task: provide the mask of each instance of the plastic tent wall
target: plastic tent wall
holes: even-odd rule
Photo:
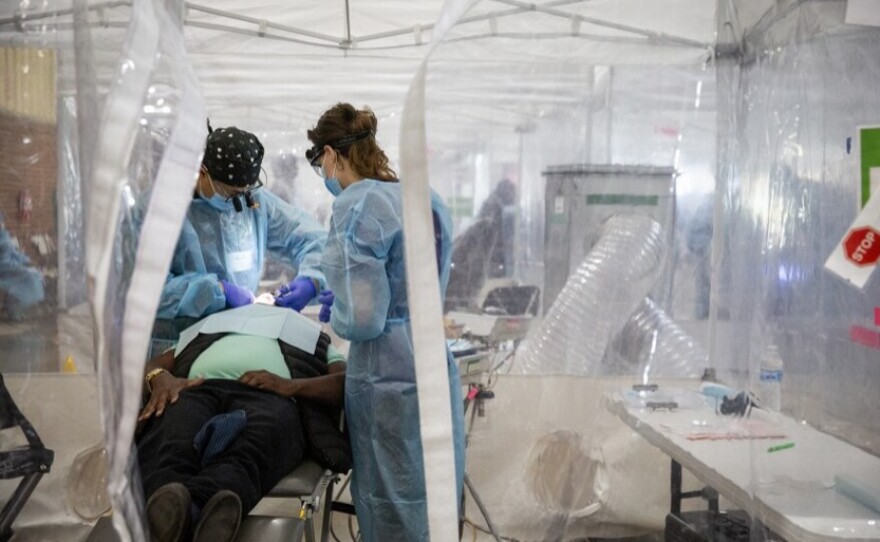
[[[877,455],[880,429],[871,415],[878,409],[876,349],[853,341],[853,326],[871,328],[878,280],[857,292],[820,267],[857,212],[856,155],[847,153],[846,141],[858,125],[876,123],[878,30],[844,25],[842,1],[745,2],[560,0],[530,4],[515,2],[379,2],[352,7],[348,18],[342,1],[309,8],[269,1],[245,8],[231,0],[210,5],[81,1],[11,4],[0,8],[0,36],[9,47],[53,50],[57,58],[57,193],[37,194],[38,204],[58,203],[59,312],[66,316],[89,295],[93,323],[74,330],[80,372],[98,359],[100,400],[116,526],[127,539],[143,539],[141,504],[130,446],[148,334],[164,270],[191,190],[207,114],[215,126],[234,124],[257,132],[267,146],[269,184],[325,220],[331,200],[301,159],[293,179],[282,179],[289,156],[302,156],[305,129],[335,100],[370,105],[380,118],[379,140],[409,177],[428,182],[449,201],[459,234],[467,231],[500,178],[513,179],[517,189],[514,256],[502,279],[544,285],[545,169],[576,162],[676,167],[676,216],[665,258],[673,270],[671,295],[660,307],[695,342],[726,381],[754,388],[759,360],[767,344],[777,344],[785,362],[784,411]],[[523,540],[565,540],[588,536],[616,536],[660,529],[667,505],[668,459],[606,412],[602,397],[653,370],[640,349],[608,336],[610,346],[591,379],[561,372],[524,374],[514,355],[493,381],[496,398],[470,434],[469,473],[503,534]],[[424,104],[403,109],[414,78],[424,61]],[[774,472],[758,451],[746,459],[755,467],[755,494]],[[11,154],[41,164],[56,163],[51,151],[28,152],[23,138]],[[709,222],[712,244],[697,251],[689,243],[689,234]],[[32,346],[22,354],[34,370],[46,354]],[[48,522],[78,522],[57,505]],[[709,262],[711,296],[698,292]],[[23,161],[12,166],[20,177],[31,174]],[[429,328],[440,316],[434,309],[424,316]],[[95,329],[94,352],[82,338]],[[479,515],[469,506],[468,519],[481,526]],[[416,136],[424,114],[424,147]],[[65,358],[66,344],[48,357]],[[449,31],[432,36],[436,21]]]
[[[880,428],[860,414],[878,410],[877,396],[868,390],[877,382],[877,350],[854,341],[853,326],[872,326],[878,290],[875,279],[861,292],[821,268],[823,261],[838,244],[860,208],[858,156],[847,144],[857,139],[855,127],[876,122],[877,95],[858,90],[876,85],[880,72],[871,57],[876,55],[877,30],[843,25],[844,5],[839,3],[808,3],[787,9],[781,5],[745,35],[745,62],[718,70],[729,98],[737,99],[724,122],[728,127],[722,152],[719,199],[723,221],[715,266],[717,295],[713,309],[721,330],[725,323],[747,323],[732,333],[730,339],[750,347],[736,352],[717,343],[716,363],[750,370],[754,374],[762,349],[769,343],[776,343],[782,351],[788,380],[783,391],[785,406],[798,416],[873,451],[878,451]]]
[[[640,109],[638,90],[617,90],[626,97],[611,114],[620,119],[605,138],[596,137],[605,119],[595,97],[583,96],[584,104],[560,107],[556,118],[537,120],[518,150],[532,174],[573,157],[617,163],[674,163],[686,188],[695,172],[712,176],[717,185],[713,207],[679,196],[680,209],[692,217],[707,211],[713,218],[711,324],[701,342],[710,351],[709,364],[727,381],[752,391],[758,388],[758,367],[767,345],[777,345],[784,361],[783,412],[877,455],[877,426],[861,417],[877,410],[876,344],[859,332],[875,325],[876,278],[861,292],[821,268],[859,210],[858,155],[847,147],[860,125],[876,123],[876,97],[863,94],[876,83],[877,65],[873,59],[878,30],[844,24],[844,2],[784,2],[773,6],[748,2],[719,4],[714,53],[711,62],[664,68],[629,66],[618,49],[607,62],[624,75],[651,81],[646,93],[654,102]],[[549,361],[545,367],[524,370],[527,378],[501,377],[495,388],[499,411],[473,436],[469,457],[475,473],[476,484],[487,489],[492,514],[509,535],[526,539],[569,539],[613,531],[620,517],[646,528],[659,529],[664,507],[650,508],[666,492],[660,485],[670,479],[664,465],[635,438],[605,433],[604,406],[582,396],[606,392],[596,381],[572,384],[568,369]],[[544,238],[533,224],[542,220],[541,184],[520,181],[523,225],[517,278],[534,281],[542,266],[527,255],[540,254]],[[756,445],[744,460],[753,466],[753,492],[757,499],[769,491],[795,496],[806,493],[799,480],[784,480],[764,448]],[[577,62],[540,70],[525,68],[515,78],[517,91],[579,73]],[[689,216],[677,216],[675,241],[669,256],[678,259],[674,291],[681,295]],[[636,363],[622,369],[606,356],[592,374],[625,375],[608,386],[624,387],[640,380],[644,366]],[[535,479],[534,469],[555,457],[566,457],[566,466]],[[663,95],[664,84],[679,75],[682,89],[690,77],[694,92]],[[679,149],[664,150],[664,119],[675,126]],[[540,43],[530,43],[527,53],[508,46],[516,59],[540,49]],[[601,305],[582,322],[611,317]],[[567,333],[570,341],[591,339],[592,330]],[[682,318],[674,297],[663,309]],[[632,494],[640,496],[638,511],[627,510]],[[688,105],[669,111],[670,102],[689,99]],[[535,486],[538,480],[557,480],[558,486]],[[592,131],[582,129],[583,118],[592,118]],[[621,136],[617,151],[604,146]],[[575,47],[558,36],[566,52]],[[621,267],[617,278],[623,283],[627,270]],[[475,87],[486,80],[474,72]],[[584,75],[581,85],[596,85]],[[509,443],[515,439],[520,445],[512,452]],[[490,136],[490,148],[502,147]],[[610,286],[628,292],[626,284]]]

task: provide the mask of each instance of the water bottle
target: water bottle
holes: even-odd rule
[[[766,350],[762,358],[760,368],[760,374],[759,397],[760,403],[767,411],[779,412],[781,409],[781,386],[783,375],[783,362],[776,345],[769,345]]]

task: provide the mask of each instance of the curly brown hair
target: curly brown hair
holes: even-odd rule
[[[322,114],[315,127],[307,132],[308,139],[317,146],[330,145],[347,159],[356,173],[360,176],[390,182],[397,182],[397,174],[389,165],[389,160],[375,139],[378,121],[374,113],[367,107],[359,111],[349,103],[338,103]],[[371,136],[340,147],[333,144],[343,138],[370,131]]]

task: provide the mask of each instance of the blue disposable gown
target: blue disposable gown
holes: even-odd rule
[[[364,542],[411,541],[428,540],[427,514],[414,361],[406,286],[400,184],[365,179],[346,188],[336,199],[322,265],[329,287],[335,294],[330,323],[337,334],[351,341],[345,384],[345,412],[353,449],[352,496]],[[464,472],[464,432],[463,407],[458,370],[447,350],[447,359],[453,420],[457,483],[460,497]],[[447,210],[438,195],[432,193],[432,207],[438,235],[441,294],[445,292],[451,260],[451,223]]]
[[[17,320],[23,317],[27,308],[43,300],[44,296],[44,288],[40,272],[31,266],[28,257],[17,248],[13,242],[12,238],[4,226],[1,214],[0,216],[0,300],[5,303],[5,307],[0,305],[0,309],[5,308],[10,317]]]
[[[327,231],[313,218],[303,210],[284,201],[265,189],[252,193],[259,208],[245,208],[241,213],[236,212],[230,202],[194,198],[190,206],[175,250],[158,311],[158,318],[169,319],[180,317],[198,318],[225,309],[226,300],[219,283],[221,278],[256,292],[267,250],[298,269],[298,275],[316,279],[323,285],[324,276],[320,269],[321,254]]]

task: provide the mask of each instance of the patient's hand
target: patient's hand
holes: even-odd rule
[[[179,394],[185,389],[201,385],[205,379],[203,378],[190,379],[178,378],[167,372],[162,372],[151,380],[151,394],[148,402],[142,411],[138,419],[139,422],[146,420],[153,416],[161,416],[168,405],[176,403],[179,398]]]
[[[256,388],[275,393],[284,397],[290,397],[293,393],[291,379],[285,379],[273,373],[263,370],[249,371],[245,373],[240,377],[239,381],[245,384]]]

